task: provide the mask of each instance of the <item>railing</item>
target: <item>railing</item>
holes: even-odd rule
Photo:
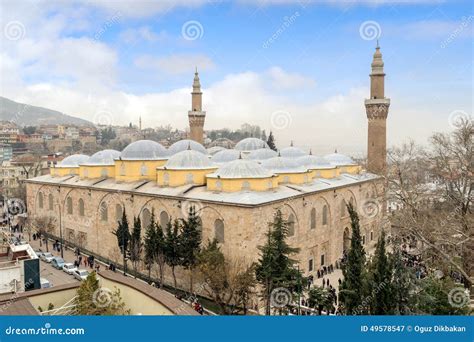
[[[40,312],[40,315],[44,316],[49,315],[75,315],[76,313],[76,304],[73,302],[76,300],[77,296],[75,296],[67,302],[62,306],[61,307],[45,311]]]

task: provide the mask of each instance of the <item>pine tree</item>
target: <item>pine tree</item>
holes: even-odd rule
[[[395,304],[394,315],[407,315],[412,313],[414,308],[414,299],[412,294],[414,289],[415,277],[412,271],[405,265],[400,248],[396,245],[393,252],[390,256],[393,273],[392,287],[393,295],[393,300]]]
[[[366,309],[364,304],[365,284],[366,273],[365,270],[365,254],[360,233],[359,220],[358,215],[350,202],[347,206],[351,221],[352,235],[350,248],[348,252],[346,261],[342,264],[343,278],[344,276],[340,289],[340,301],[342,302],[345,313],[349,315],[358,314],[363,314]]]
[[[266,132],[265,130],[262,130],[261,136],[261,140],[266,141],[267,141],[267,137]]]
[[[277,151],[277,147],[276,146],[274,137],[272,131],[270,131],[267,141],[267,143],[270,149],[274,150],[272,151]]]
[[[287,289],[291,293],[300,292],[304,281],[301,272],[295,268],[295,261],[290,256],[299,252],[299,249],[290,247],[286,242],[288,234],[288,221],[284,220],[281,211],[277,210],[274,217],[274,221],[269,224],[269,230],[267,234],[267,242],[264,246],[260,246],[261,256],[256,268],[256,277],[258,282],[262,285],[263,289],[262,297],[265,301],[266,306],[265,310],[267,315],[271,314],[270,307],[270,297],[273,290],[280,287]]]
[[[176,218],[172,223],[171,219],[167,226],[165,240],[165,261],[167,265],[171,268],[174,282],[174,287],[177,288],[177,282],[175,272],[175,267],[181,265],[181,258],[180,251],[181,253],[179,232],[180,230],[180,223]]]
[[[155,260],[158,265],[160,277],[160,287],[163,287],[164,269],[166,258],[166,242],[162,226],[157,224],[156,228],[156,232],[155,236],[154,245],[155,250],[154,257]]]
[[[198,257],[200,250],[201,240],[202,222],[200,218],[197,214],[194,206],[190,206],[187,219],[181,219],[180,249],[181,265],[190,272],[190,293],[193,293],[193,275],[194,269],[198,261]]]
[[[156,246],[155,246],[157,238],[157,228],[156,226],[154,210],[152,212],[150,222],[146,229],[144,243],[144,262],[148,270],[148,277],[151,278],[151,271],[152,267],[155,262]]]
[[[369,297],[372,298],[371,305],[371,314],[378,315],[387,315],[394,314],[395,308],[395,302],[393,298],[392,283],[392,266],[386,253],[385,246],[385,233],[383,230],[377,242],[375,253],[372,262],[368,286],[372,291],[373,295]]]
[[[124,276],[126,273],[126,266],[127,254],[129,251],[129,245],[130,237],[129,226],[125,210],[124,209],[121,221],[118,222],[118,227],[113,233],[117,238],[118,246],[123,256]]]
[[[143,245],[141,237],[141,222],[140,217],[134,217],[134,224],[130,240],[130,259],[133,263],[135,275],[136,277],[137,272],[137,268],[138,264],[141,259],[142,249]]]

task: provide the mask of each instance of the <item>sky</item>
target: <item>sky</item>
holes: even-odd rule
[[[191,105],[190,93],[195,67],[199,70],[203,93],[203,109],[207,112],[205,129],[238,128],[244,123],[256,125],[274,133],[280,146],[293,144],[325,153],[338,149],[351,153],[362,153],[366,150],[367,124],[364,101],[369,95],[370,64],[378,38],[384,60],[386,76],[385,94],[391,101],[387,125],[389,147],[412,139],[423,144],[434,131],[451,131],[460,117],[472,117],[473,84],[473,6],[471,1],[435,1],[423,0],[405,1],[375,0],[369,1],[247,0],[225,1],[202,0],[150,1],[83,1],[1,0],[0,27],[0,95],[20,102],[46,107],[89,120],[97,124],[137,124],[141,115],[144,127],[171,125],[180,129],[188,129],[187,113]]]

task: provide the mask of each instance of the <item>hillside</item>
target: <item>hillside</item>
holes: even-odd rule
[[[41,107],[31,106],[27,104],[19,103],[3,97],[0,97],[0,120],[12,121],[21,126],[37,126],[43,124],[68,124],[92,126],[92,122],[75,117],[67,115],[57,111]]]

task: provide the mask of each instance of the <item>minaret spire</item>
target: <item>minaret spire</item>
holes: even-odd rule
[[[200,80],[198,70],[196,65],[194,76],[191,95],[192,95],[192,107],[188,114],[189,121],[190,127],[190,138],[202,144],[204,139],[204,134],[203,127],[204,125],[206,112],[202,110],[202,94]]]

